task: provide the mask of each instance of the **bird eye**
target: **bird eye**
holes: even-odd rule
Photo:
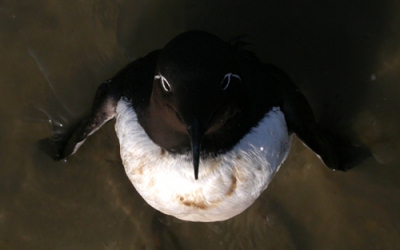
[[[230,73],[229,73],[225,75],[221,83],[221,87],[223,91],[224,90],[228,88],[232,77],[236,78],[240,80],[242,79],[238,76],[238,75]]]
[[[166,92],[170,92],[171,91],[171,87],[169,83],[164,76],[160,75],[157,75],[153,78],[155,79],[159,79],[161,80],[161,84],[163,88]]]

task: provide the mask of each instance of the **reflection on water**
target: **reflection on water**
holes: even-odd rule
[[[0,131],[0,249],[141,249],[145,248],[218,249],[400,249],[400,178],[399,155],[400,149],[399,114],[400,48],[400,4],[396,1],[291,1],[267,1],[250,4],[244,1],[116,1],[88,1],[64,2],[48,0],[30,1],[6,1],[0,3],[0,84],[1,111]],[[232,36],[248,34],[249,48],[257,53],[263,61],[276,64],[289,73],[309,99],[320,122],[326,127],[368,145],[374,156],[347,173],[333,172],[322,166],[317,157],[296,140],[287,161],[263,195],[244,213],[228,221],[215,223],[193,223],[158,214],[141,199],[126,177],[119,156],[117,140],[111,122],[100,130],[85,143],[78,153],[65,162],[54,162],[37,149],[36,141],[49,135],[52,129],[63,131],[88,111],[96,86],[112,75],[127,62],[161,46],[177,34],[188,29],[203,29],[227,39]]]

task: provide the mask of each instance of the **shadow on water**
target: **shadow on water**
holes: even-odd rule
[[[215,6],[206,1],[200,12],[195,9],[196,15],[190,19],[189,23],[196,28],[211,30],[226,37],[235,35],[239,32],[248,35],[254,45],[253,48],[263,61],[275,64],[289,73],[308,98],[320,123],[336,132],[342,131],[344,127],[350,127],[354,117],[362,108],[371,83],[370,79],[375,65],[378,49],[383,37],[382,32],[385,28],[389,5],[378,1],[365,3],[355,1],[351,2],[305,1],[282,1],[268,2],[259,5],[233,1],[229,7],[225,5]],[[218,14],[202,18],[201,14],[213,8]],[[219,22],[220,18],[227,22]],[[255,16],[254,13],[263,13]]]
[[[0,84],[0,115],[0,249],[158,249],[167,248],[200,249],[398,249],[400,245],[400,170],[399,166],[400,138],[399,126],[400,36],[400,4],[396,1],[261,1],[255,2],[235,1],[105,1],[95,0],[70,3],[48,0],[20,2],[7,0],[0,3]],[[36,141],[50,135],[52,129],[64,131],[88,111],[97,85],[108,78],[129,61],[160,47],[177,34],[188,29],[204,29],[226,39],[247,33],[251,49],[264,61],[277,65],[288,73],[307,97],[322,125],[332,131],[362,142],[370,148],[374,156],[347,173],[335,173],[325,168],[312,153],[296,140],[288,159],[263,195],[244,213],[226,222],[210,223],[191,223],[156,214],[139,196],[126,177],[119,156],[117,140],[111,123],[95,133],[68,162],[54,162],[36,149]]]

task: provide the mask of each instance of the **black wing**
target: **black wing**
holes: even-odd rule
[[[152,79],[154,76],[156,62],[159,51],[154,51],[146,56],[130,63],[112,78],[102,83],[97,89],[90,114],[86,117],[74,128],[60,140],[56,141],[50,138],[39,141],[39,147],[48,154],[55,160],[59,160],[64,159],[76,152],[86,139],[100,128],[106,123],[115,117],[117,104],[123,95],[134,102],[138,93],[146,95],[143,91],[147,92],[150,96]],[[144,101],[148,98],[140,98],[139,102]]]
[[[266,65],[268,70],[274,77],[277,80],[279,88],[281,88],[282,101],[281,106],[283,112],[284,112],[289,131],[294,132],[300,140],[320,157],[326,166],[332,169],[337,170],[345,171],[351,168],[356,164],[370,156],[370,151],[363,147],[352,146],[349,142],[337,135],[330,134],[320,128],[316,121],[312,110],[307,100],[290,78],[282,71],[278,68],[272,65]]]

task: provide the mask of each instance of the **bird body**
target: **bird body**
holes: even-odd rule
[[[130,63],[113,77],[100,85],[96,93],[91,112],[65,139],[59,141],[59,148],[53,158],[60,160],[74,154],[87,138],[109,120],[116,118],[116,131],[119,139],[122,162],[128,177],[136,189],[147,202],[157,210],[184,220],[197,221],[217,221],[229,219],[247,209],[266,188],[286,158],[290,149],[291,137],[293,133],[318,155],[330,169],[347,170],[346,162],[341,159],[340,151],[322,132],[315,120],[308,102],[293,82],[283,71],[272,65],[262,63],[251,53],[238,46],[234,46],[204,31],[188,31],[171,40],[163,49],[154,51]]]

